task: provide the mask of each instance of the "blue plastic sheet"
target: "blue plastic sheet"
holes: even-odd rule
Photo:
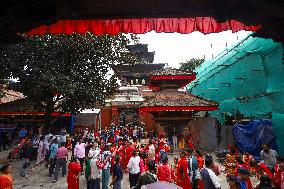
[[[275,150],[278,151],[277,145],[276,142],[276,138],[273,130],[272,121],[270,120],[254,120],[245,125],[241,124],[235,124],[233,130],[236,143],[236,144],[238,148],[241,152],[245,152],[246,151],[253,155],[256,159],[258,159],[260,155],[259,155],[262,149],[261,148],[262,144],[268,144],[270,148]]]

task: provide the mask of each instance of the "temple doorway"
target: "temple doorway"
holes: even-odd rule
[[[134,125],[138,123],[139,121],[139,119],[138,110],[133,108],[128,108],[130,109],[122,109],[119,114],[119,122],[121,126],[125,127],[127,125],[125,124],[130,125]]]

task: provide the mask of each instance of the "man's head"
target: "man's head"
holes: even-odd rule
[[[193,149],[188,149],[187,152],[188,157],[189,156],[193,155],[193,151],[194,153]]]
[[[115,158],[115,162],[118,163],[120,162],[121,157],[117,155]]]
[[[60,145],[61,147],[65,147],[65,143],[62,142]]]
[[[178,159],[179,161],[178,157],[175,157],[174,160],[174,164],[178,164]]]
[[[271,188],[272,186],[272,181],[270,177],[266,175],[262,175],[260,178],[260,185],[264,188]]]
[[[166,156],[162,159],[162,163],[166,164],[167,162],[168,164],[168,157]]]
[[[233,155],[236,153],[236,149],[232,147],[229,149],[230,154]]]
[[[213,159],[211,155],[207,154],[205,157],[205,165],[208,169],[209,168],[213,167]]]
[[[149,162],[148,160],[148,168],[149,172],[154,173],[156,172],[155,161],[154,160],[150,160]]]
[[[238,173],[241,180],[242,179],[244,181],[246,181],[249,177],[250,173],[249,170],[246,169],[241,167],[241,168],[238,169]]]
[[[186,151],[185,153],[184,151],[180,153],[180,158],[185,158],[187,154],[186,155]]]
[[[58,142],[58,138],[55,138],[54,141],[55,144],[59,143]]]
[[[279,165],[279,170],[284,171],[284,158],[279,156],[278,158],[277,156],[277,161]]]
[[[11,174],[12,170],[12,168],[11,164],[7,163],[8,164],[4,164],[4,165],[0,167],[0,172],[4,174]]]
[[[92,146],[93,150],[94,149],[98,147],[98,144],[97,143],[93,143]]]
[[[267,153],[269,152],[269,148],[268,144],[263,144],[262,147],[263,151]]]
[[[133,157],[134,156],[138,156],[138,151],[134,150],[132,152]]]
[[[229,185],[230,189],[241,189],[241,188],[238,178],[235,176],[228,176],[227,179],[227,181]]]

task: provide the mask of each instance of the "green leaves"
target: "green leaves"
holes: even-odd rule
[[[108,35],[96,36],[90,33],[82,35],[77,34],[65,35],[24,36],[26,41],[23,43],[4,46],[0,53],[0,70],[5,70],[11,76],[20,80],[17,89],[41,107],[43,111],[47,108],[53,107],[52,111],[69,112],[76,113],[82,108],[92,107],[97,103],[103,104],[105,99],[113,95],[117,87],[115,76],[108,76],[113,65],[124,63],[134,57],[125,58],[121,53],[126,51],[126,46],[130,41],[122,34],[115,36]],[[61,97],[59,101],[54,100],[54,94],[57,94]]]
[[[180,63],[180,67],[179,69],[186,71],[192,71],[192,72],[205,61],[202,57],[202,59],[197,58],[193,58],[189,60],[188,60],[185,62]]]

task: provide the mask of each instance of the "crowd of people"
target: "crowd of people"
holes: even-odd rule
[[[284,188],[284,158],[280,157],[275,150],[269,148],[269,144],[262,144],[262,150],[259,155],[260,159],[257,160],[251,155],[247,152],[240,154],[235,147],[229,145],[229,152],[226,156],[225,167],[225,172],[227,176],[228,181],[233,188],[248,189],[252,189],[273,188],[280,189]],[[257,184],[254,188],[249,177],[253,175],[259,180],[259,184]]]
[[[186,146],[184,146],[178,157],[174,157],[173,165],[169,163],[170,142],[166,139],[164,134],[157,135],[150,133],[147,143],[141,141],[143,128],[136,126],[119,127],[112,125],[109,129],[105,129],[100,131],[87,129],[79,131],[73,135],[69,135],[64,128],[58,134],[43,134],[40,128],[36,136],[30,137],[25,127],[19,132],[20,142],[10,153],[9,158],[24,159],[21,172],[21,176],[25,177],[32,160],[39,166],[42,164],[47,168],[47,175],[52,178],[52,182],[56,183],[61,172],[62,177],[67,176],[68,189],[79,189],[79,177],[85,177],[88,189],[106,189],[111,187],[114,189],[121,189],[123,179],[126,173],[129,175],[129,186],[133,189],[138,189],[143,188],[148,184],[154,183],[159,181],[173,183],[184,189],[209,189],[222,188],[218,178],[221,170],[213,160],[212,155],[208,154],[203,155],[201,151],[195,147],[190,136]],[[231,189],[243,189],[284,188],[284,160],[278,156],[276,151],[269,149],[268,145],[263,145],[263,151],[260,153],[261,161],[257,161],[248,153],[240,154],[235,147],[230,146],[224,165],[227,181]],[[0,186],[13,185],[13,180],[11,176],[11,165],[7,164],[1,168],[0,182]],[[261,181],[255,186],[251,183],[250,178],[254,175]]]

